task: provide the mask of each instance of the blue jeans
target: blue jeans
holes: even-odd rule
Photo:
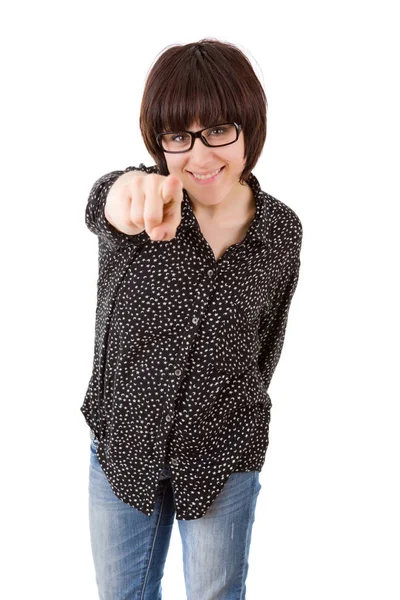
[[[101,467],[96,454],[98,440],[91,431],[89,482],[89,515],[91,546],[100,600],[162,600],[162,587],[161,583],[175,517],[175,506],[168,465],[165,466],[160,476],[155,508],[151,517],[130,506],[116,497]],[[256,501],[261,488],[258,471],[232,473],[220,494],[203,517],[192,520],[177,520],[182,543],[184,578],[188,600],[246,600],[246,582],[252,528],[255,518]]]

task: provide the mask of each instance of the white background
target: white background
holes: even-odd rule
[[[399,22],[395,15],[395,2],[303,1],[246,2],[241,4],[206,2],[18,2],[1,11],[1,168],[2,322],[1,475],[2,491],[1,536],[3,552],[0,596],[8,600],[24,598],[96,600],[97,594],[89,538],[87,499],[90,433],[80,410],[91,372],[94,337],[97,267],[97,238],[85,228],[84,213],[90,187],[100,175],[132,165],[153,164],[139,135],[139,110],[146,74],[159,53],[169,45],[213,37],[236,44],[249,56],[264,86],[269,104],[267,142],[254,172],[264,190],[291,206],[301,219],[304,232],[300,278],[292,304],[282,356],[269,390],[273,404],[267,460],[260,476],[261,488],[253,531],[247,584],[248,600],[355,600],[396,600],[400,597],[399,568],[399,302],[398,284],[399,266]],[[175,523],[163,582],[164,600],[185,600],[180,537]]]

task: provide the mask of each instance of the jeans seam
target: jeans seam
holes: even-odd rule
[[[153,543],[151,549],[151,551],[148,563],[145,577],[142,592],[140,598],[140,600],[144,600],[144,594],[147,581],[150,568],[151,562],[153,556],[154,548],[158,531],[160,520],[162,516],[163,505],[164,503],[164,499],[166,491],[166,486],[162,486],[164,487],[161,503],[159,514],[157,522],[155,529],[155,533],[153,539]]]
[[[255,472],[254,476],[252,489],[253,493],[253,501],[249,506],[249,510],[250,510],[247,522],[248,522],[248,525],[246,535],[246,541],[245,548],[247,549],[250,532],[252,527],[252,522],[251,524],[250,519],[252,512],[256,486],[256,482],[257,472]],[[242,600],[243,593],[244,587],[244,564],[242,567],[242,573],[241,584],[240,595],[239,600]],[[246,559],[246,550],[245,552],[245,561]]]

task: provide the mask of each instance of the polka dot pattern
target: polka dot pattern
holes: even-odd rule
[[[185,189],[181,208],[182,218],[174,240],[154,243],[145,231],[133,237],[120,232],[105,219],[104,208],[109,189],[119,176],[126,172],[139,169],[148,173],[158,173],[157,167],[141,165],[103,175],[93,185],[86,208],[85,221],[89,230],[98,236],[98,278],[93,369],[81,410],[92,433],[98,438],[97,455],[102,468],[116,496],[149,516],[153,514],[156,490],[165,465],[169,465],[176,506],[176,519],[192,520],[204,516],[233,472],[261,471],[269,442],[271,403],[268,388],[282,350],[289,309],[299,276],[302,226],[297,214],[282,202],[262,191],[256,177],[251,173],[249,180],[256,202],[256,213],[243,241],[229,247],[218,261],[202,233]]]

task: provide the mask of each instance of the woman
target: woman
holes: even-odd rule
[[[98,587],[101,599],[161,599],[161,581],[174,520],[178,520],[183,549],[183,564],[187,596],[191,600],[245,599],[251,533],[260,486],[259,477],[267,451],[271,403],[267,389],[281,353],[289,309],[299,276],[302,225],[294,210],[262,190],[253,172],[266,138],[266,97],[249,61],[236,46],[208,39],[167,48],[154,64],[146,80],[139,123],[145,144],[156,165],[115,171],[100,178],[92,187],[86,210],[87,227],[98,236],[99,254],[98,296],[93,371],[81,410],[90,428],[92,437],[89,482],[89,511],[91,540]]]

